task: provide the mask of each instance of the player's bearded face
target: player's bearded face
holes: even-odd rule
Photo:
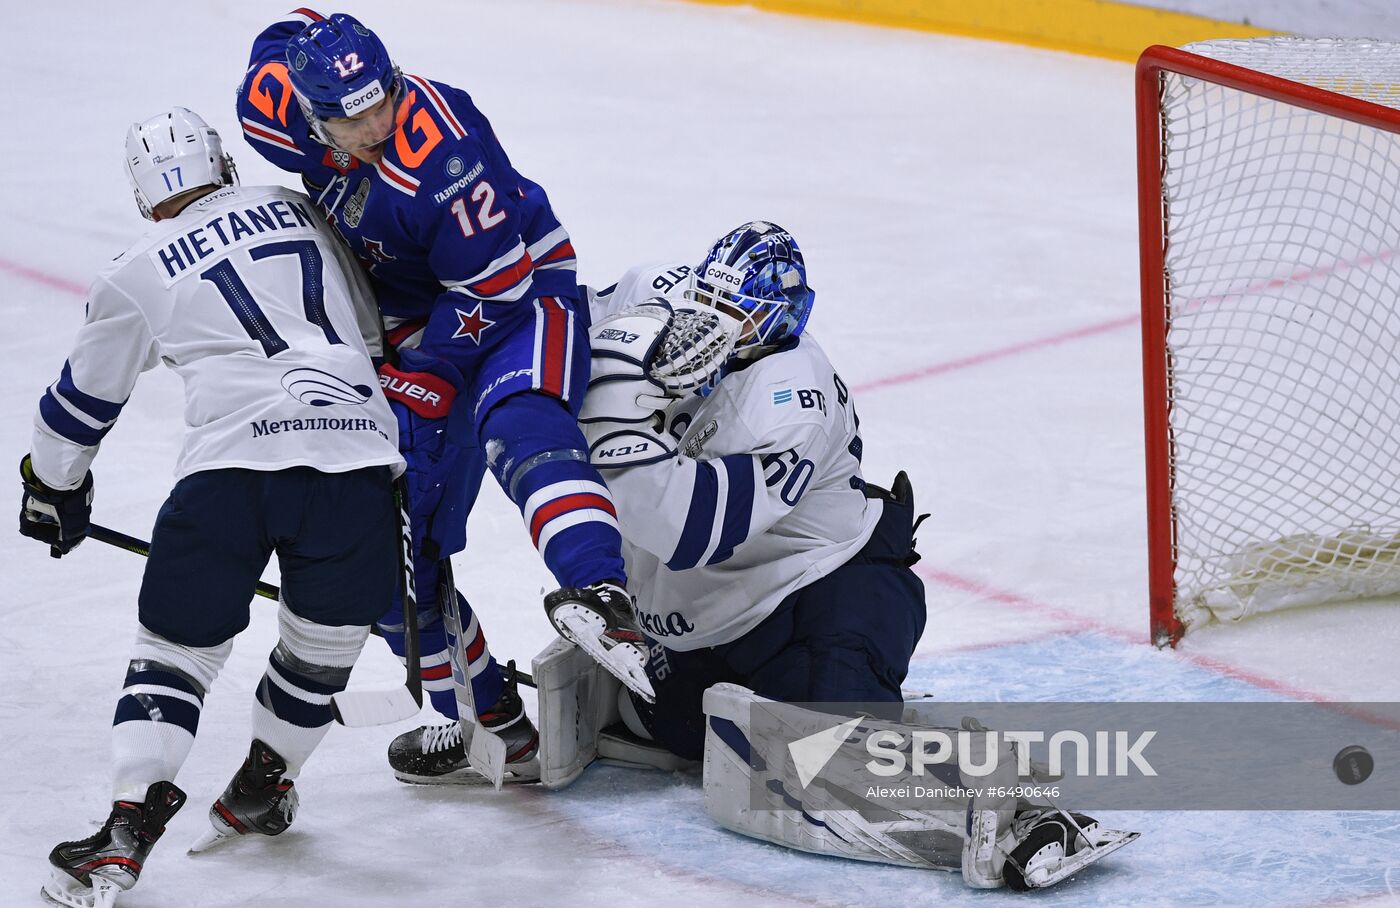
[[[395,92],[366,111],[349,118],[327,118],[323,123],[326,134],[338,149],[348,152],[363,162],[375,163],[382,158],[385,144],[403,118],[399,110],[399,93]]]

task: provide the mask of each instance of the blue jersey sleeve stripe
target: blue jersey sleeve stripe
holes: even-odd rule
[[[754,458],[746,453],[724,456],[719,462],[726,471],[728,479],[726,503],[718,545],[706,564],[712,565],[720,563],[732,556],[734,549],[748,538],[754,503]]]
[[[48,428],[61,437],[76,444],[86,447],[97,446],[110,428],[110,425],[99,428],[92,427],[69,412],[55,396],[53,390],[49,388],[40,400],[39,410],[41,419]]]
[[[73,381],[70,363],[66,360],[55,390],[58,394],[75,408],[98,422],[109,423],[118,417],[125,402],[114,403],[97,398],[78,389]]]
[[[707,550],[712,533],[718,501],[718,479],[716,469],[708,462],[697,462],[694,488],[681,536],[672,557],[667,563],[669,570],[685,570],[698,566]]]

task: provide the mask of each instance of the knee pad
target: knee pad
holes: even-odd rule
[[[147,661],[184,676],[197,685],[201,692],[207,692],[222,668],[232,650],[233,641],[229,640],[211,647],[193,647],[175,643],[140,625],[132,655],[132,662]]]
[[[298,616],[283,604],[279,608],[279,642],[275,651],[284,664],[347,670],[354,664],[369,634],[369,626],[333,626],[320,624]]]

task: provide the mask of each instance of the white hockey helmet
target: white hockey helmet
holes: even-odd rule
[[[126,139],[126,167],[138,205],[144,218],[155,220],[153,209],[164,201],[197,188],[237,184],[237,178],[232,159],[223,152],[220,136],[199,115],[182,107],[173,107],[167,111],[130,126]]]

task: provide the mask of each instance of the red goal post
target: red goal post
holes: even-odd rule
[[[1198,624],[1282,608],[1400,591],[1400,397],[1386,392],[1400,375],[1400,170],[1400,44],[1286,37],[1149,47],[1137,63],[1136,86],[1151,640],[1171,646]]]

